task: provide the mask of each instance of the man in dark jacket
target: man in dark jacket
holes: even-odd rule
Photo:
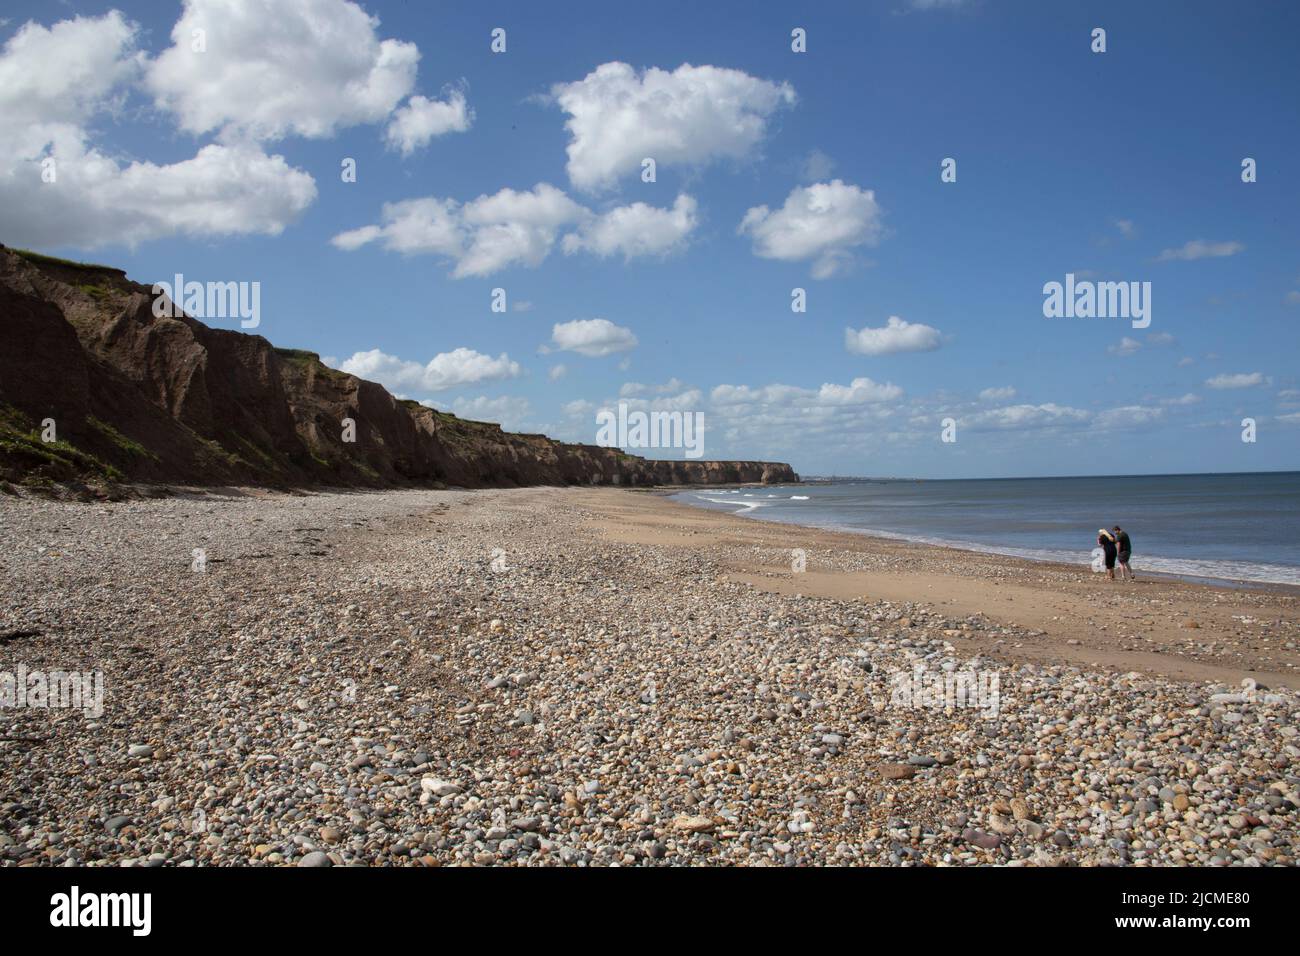
[[[1117,555],[1121,579],[1134,580],[1134,576],[1129,563],[1131,555],[1131,541],[1129,535],[1116,525],[1113,530],[1118,553]]]

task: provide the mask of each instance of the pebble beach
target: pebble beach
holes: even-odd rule
[[[1165,647],[1191,675],[1118,657],[1085,661],[1089,630],[1072,630],[1050,654],[1051,627],[944,601],[940,590],[807,587],[790,565],[790,548],[804,548],[811,575],[890,571],[902,548],[861,538],[850,549],[819,532],[696,513],[660,497],[623,490],[541,489],[288,495],[242,490],[92,503],[0,496],[0,673],[70,671],[102,674],[103,712],[33,705],[0,707],[0,866],[872,865],[895,866],[1295,865],[1300,783],[1295,596],[1153,583],[1143,595],[1176,628],[1188,624],[1188,602],[1237,602],[1238,634],[1204,615],[1186,645]],[[989,559],[929,549],[927,573],[940,582],[982,573]],[[920,694],[921,675],[967,675],[980,700]],[[1266,659],[1269,678],[1241,683],[1253,658]],[[1026,574],[1068,579],[1068,568]]]

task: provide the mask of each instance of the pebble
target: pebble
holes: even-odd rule
[[[728,577],[729,566],[788,566],[788,552],[756,546],[761,527],[698,549],[622,542],[596,534],[584,495],[626,496],[620,491],[521,489],[277,494],[190,494],[97,506],[0,495],[0,561],[6,556],[0,618],[43,633],[0,647],[0,667],[102,666],[112,709],[99,723],[45,711],[0,709],[0,737],[43,737],[39,747],[0,740],[0,865],[274,866],[279,865],[989,865],[1295,866],[1300,796],[1300,705],[1290,689],[1276,685],[1244,702],[1240,683],[1195,683],[1039,661],[1012,663],[986,656],[1039,637],[944,605],[874,599],[834,600],[765,592]],[[999,713],[891,704],[893,678],[923,664],[932,671],[995,670],[1002,690]],[[819,569],[886,572],[897,559],[867,549],[819,552]],[[189,570],[194,547],[223,558],[198,575]],[[1269,625],[1270,636],[1296,641],[1287,619]],[[494,547],[506,552],[506,572],[490,569]]]

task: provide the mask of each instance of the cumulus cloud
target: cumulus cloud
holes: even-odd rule
[[[1206,380],[1205,384],[1211,388],[1222,390],[1248,388],[1267,384],[1268,380],[1261,372],[1251,373],[1220,374]]]
[[[1087,411],[1053,403],[1035,404],[1020,404],[982,411],[963,421],[966,427],[978,430],[1032,430],[1086,424],[1090,417]]]
[[[647,255],[665,255],[682,246],[696,223],[694,198],[680,195],[671,209],[657,209],[638,202],[597,215],[551,184],[539,183],[529,192],[506,188],[463,204],[449,198],[425,197],[384,204],[381,211],[381,222],[342,232],[331,238],[332,245],[347,252],[376,241],[390,252],[437,255],[451,263],[453,277],[484,276],[513,265],[537,267],[560,241],[567,254],[586,251],[605,256],[621,253],[627,259]]]
[[[754,254],[760,257],[788,261],[813,261],[813,278],[825,279],[840,271],[850,260],[852,247],[877,244],[882,231],[881,211],[872,192],[836,179],[829,182],[794,188],[780,209],[772,211],[766,205],[749,208],[737,231],[752,238]]]
[[[28,21],[6,42],[0,56],[0,162],[39,158],[51,143],[80,150],[87,136],[81,127],[97,113],[115,109],[126,85],[135,81],[146,60],[137,49],[138,26],[126,20],[120,12],[114,10],[98,18],[82,17],[61,21],[49,28]]]
[[[0,229],[10,242],[37,247],[63,245],[91,248],[117,242],[132,244],[179,235],[202,237],[258,234],[277,235],[316,199],[316,184],[310,175],[289,165],[281,155],[269,156],[254,146],[226,146],[214,144],[203,147],[193,159],[165,165],[137,161],[124,167],[96,151],[56,150],[56,183],[41,183],[39,161],[18,164],[23,173],[4,176],[0,170]]]
[[[750,156],[765,134],[769,120],[779,108],[794,104],[796,96],[789,84],[766,81],[733,69],[685,64],[670,72],[655,67],[639,72],[624,62],[609,62],[599,66],[580,81],[554,85],[551,91],[554,100],[569,117],[565,125],[569,133],[567,172],[574,187],[588,191],[611,188],[622,175],[640,171],[643,158],[653,158],[657,165],[699,166],[721,159],[740,159]]]
[[[552,331],[552,347],[559,351],[571,351],[589,357],[601,357],[635,348],[638,343],[636,336],[628,329],[616,325],[603,317],[555,324]]]
[[[667,394],[679,391],[684,387],[681,381],[674,377],[666,382],[658,385],[633,382],[624,383],[620,388],[619,393],[620,397],[626,398],[646,395]]]
[[[1166,261],[1183,260],[1187,261],[1207,258],[1232,256],[1244,250],[1244,244],[1237,241],[1224,241],[1194,240],[1186,243],[1181,247],[1163,250],[1157,257],[1157,261]]]
[[[845,347],[851,353],[874,356],[908,352],[937,350],[941,344],[941,334],[937,329],[920,323],[910,323],[896,316],[889,316],[886,326],[875,328],[867,327],[857,330],[845,328]]]
[[[219,131],[226,137],[250,137],[258,140],[277,139],[291,133],[310,138],[328,137],[346,126],[383,121],[414,88],[420,55],[415,43],[378,38],[379,20],[348,0],[187,0],[171,34],[173,45],[150,64],[145,82],[158,107],[174,113],[183,130],[198,134]],[[205,51],[194,50],[195,31],[204,30]]]
[[[563,241],[563,249],[568,254],[584,250],[604,258],[617,254],[623,255],[625,261],[640,256],[664,255],[680,250],[696,226],[697,202],[693,197],[683,194],[678,196],[671,208],[656,208],[641,202],[615,208],[604,214],[590,218],[581,225],[578,232],[567,235]]]
[[[474,111],[468,107],[464,93],[458,90],[452,92],[445,101],[432,100],[420,95],[413,96],[394,113],[386,129],[386,140],[390,147],[399,150],[404,157],[427,145],[433,138],[454,132],[463,132],[469,129],[474,119]]]
[[[903,390],[892,383],[878,383],[867,377],[858,377],[848,385],[824,383],[817,390],[781,384],[774,384],[755,388],[725,384],[716,386],[711,393],[711,401],[718,405],[749,405],[816,406],[823,407],[865,404],[889,401],[901,397]]]
[[[1099,412],[1094,420],[1094,427],[1099,430],[1117,430],[1142,427],[1160,422],[1164,418],[1165,409],[1140,406],[1122,406]]]
[[[140,28],[115,10],[97,18],[80,16],[47,26],[26,23],[0,48],[0,227],[7,240],[30,245],[93,247],[115,242],[132,244],[180,235],[200,237],[280,233],[314,201],[317,187],[311,176],[260,145],[291,134],[320,138],[352,124],[383,121],[413,88],[419,54],[414,44],[377,37],[378,22],[349,0],[187,0],[171,32],[172,45],[151,62],[139,49]],[[162,116],[193,134],[215,134],[219,141],[201,146],[192,158],[166,164],[122,159],[95,145],[90,131],[97,120],[121,114],[135,88],[151,95]],[[441,114],[427,98],[412,98],[393,124],[398,148],[415,147],[441,127],[469,121],[469,109],[453,95]]]
[[[356,353],[339,365],[341,371],[377,382],[394,391],[434,392],[462,385],[517,377],[523,373],[520,365],[503,353],[496,358],[462,347],[449,352],[438,354],[426,364],[404,360],[375,349]]]
[[[1126,336],[1121,339],[1120,343],[1108,347],[1107,350],[1110,354],[1122,357],[1130,356],[1134,354],[1142,348],[1142,343],[1136,339]]]
[[[603,407],[612,409],[618,404],[624,405],[631,411],[690,411],[700,409],[703,401],[702,391],[692,388],[681,391],[677,394],[660,394],[639,398],[620,397],[617,403],[607,401]]]
[[[558,364],[549,368],[548,376],[551,381],[556,381],[564,377],[567,373],[567,367],[563,364]]]
[[[543,182],[527,192],[506,188],[490,196],[484,195],[463,205],[451,199],[427,197],[384,204],[381,215],[382,224],[366,226],[338,234],[331,241],[338,248],[349,251],[378,240],[388,250],[408,254],[432,254],[453,261],[453,277],[483,276],[514,264],[536,266],[548,256],[562,228],[580,219],[584,210],[555,187]]]
[[[461,208],[461,218],[467,233],[467,244],[457,263],[454,275],[487,275],[515,262],[536,267],[549,253],[561,227],[581,217],[583,210],[561,191],[547,184],[540,184],[531,191],[519,192],[506,188],[491,196],[482,196]]]
[[[1004,401],[1009,400],[1015,397],[1017,393],[1016,388],[1009,386],[1002,387],[992,387],[982,390],[979,394],[979,398],[983,401]]]

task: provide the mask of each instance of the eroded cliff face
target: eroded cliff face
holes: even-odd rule
[[[211,328],[189,316],[156,317],[150,287],[129,281],[122,271],[21,254],[0,246],[0,479],[34,482],[95,479],[208,485],[247,484],[279,487],[445,485],[475,487],[543,484],[668,485],[798,481],[789,464],[750,461],[653,461],[598,446],[561,443],[540,435],[506,433],[496,424],[469,421],[391,396],[382,386],[324,366],[313,352],[275,348],[262,336]],[[343,419],[355,421],[355,442],[343,441]],[[42,440],[43,421],[53,421],[55,441]]]

